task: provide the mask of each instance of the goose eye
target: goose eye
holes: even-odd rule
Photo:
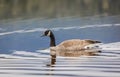
[[[46,31],[45,34],[45,36],[50,36],[51,32],[50,31]]]
[[[46,37],[48,33],[48,32],[47,30],[45,33]]]
[[[51,32],[49,31],[48,30],[47,36],[50,36]]]

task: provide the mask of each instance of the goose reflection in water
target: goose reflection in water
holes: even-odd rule
[[[84,49],[86,50],[74,51],[60,51],[62,50],[58,51],[50,50],[51,59],[50,64],[47,64],[47,66],[49,66],[54,67],[54,66],[56,62],[56,58],[57,56],[66,57],[74,57],[87,56],[98,56],[98,53],[102,52],[100,50],[90,49]]]

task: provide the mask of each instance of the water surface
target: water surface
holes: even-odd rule
[[[0,76],[2,77],[6,77],[10,76],[14,77],[18,76],[19,77],[51,77],[74,77],[72,76],[79,77],[120,77],[120,47],[120,35],[119,37],[120,29],[120,24],[119,19],[120,21],[120,16],[112,16],[110,17],[94,17],[82,18],[72,17],[56,19],[43,20],[39,19],[19,20],[15,21],[5,22],[1,22],[0,25],[0,64]],[[42,38],[40,37],[46,29],[51,29],[54,33],[56,37],[56,43],[58,44],[63,41],[69,39],[79,38],[80,39],[89,39],[98,40],[102,42],[101,44],[97,44],[97,45],[102,52],[95,56],[60,56],[52,57],[56,59],[52,59],[50,55],[49,44],[49,38],[47,37]]]

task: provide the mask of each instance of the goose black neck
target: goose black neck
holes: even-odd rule
[[[50,37],[50,47],[56,46],[55,42],[55,38],[53,34],[51,34]]]

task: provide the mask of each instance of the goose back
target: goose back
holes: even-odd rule
[[[64,41],[55,47],[50,48],[53,50],[76,50],[74,51],[79,50],[85,49],[84,48],[84,47],[90,44],[98,43],[96,42],[98,41],[90,40],[86,40],[74,39],[70,39],[72,40],[68,40]]]
[[[65,48],[69,47],[78,46],[83,47],[87,45],[97,43],[96,41],[92,40],[83,40],[77,39],[73,39],[71,40],[67,40],[59,44],[58,46],[64,46]]]

